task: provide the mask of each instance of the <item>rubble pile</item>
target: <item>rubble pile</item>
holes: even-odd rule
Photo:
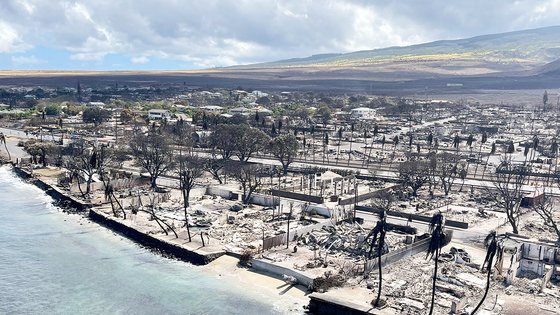
[[[319,230],[315,230],[306,234],[300,236],[297,240],[297,244],[301,246],[306,246],[311,249],[320,249],[342,258],[353,258],[365,256],[369,250],[370,244],[366,242],[366,237],[370,231],[358,224],[343,223],[336,226],[326,226]],[[406,246],[406,235],[399,234],[388,232],[385,239],[384,253],[397,250]]]
[[[425,298],[431,296],[433,270],[434,266],[433,261],[428,260],[421,254],[386,267],[384,274],[384,292],[390,301],[388,305],[394,305],[402,311],[413,313],[419,312],[429,307],[429,301]],[[474,303],[482,293],[485,285],[485,276],[479,272],[478,265],[470,263],[470,255],[464,250],[452,247],[449,252],[440,255],[438,270],[438,280],[436,284],[436,305],[449,310],[452,303],[458,303],[462,300]]]

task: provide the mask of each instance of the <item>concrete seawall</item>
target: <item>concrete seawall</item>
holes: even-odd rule
[[[61,191],[57,188],[43,181],[39,178],[35,178],[27,171],[19,167],[15,166],[13,168],[14,173],[21,178],[28,180],[32,184],[43,190],[48,195],[53,198],[56,202],[61,204],[65,207],[69,207],[78,211],[85,211],[93,206],[88,203],[79,200],[71,196],[66,195],[65,193]]]
[[[167,256],[169,256],[197,265],[204,265],[221,256],[226,253],[223,251],[207,253],[190,250],[179,245],[170,243],[166,241],[144,233],[137,230],[102,214],[95,210],[91,204],[79,200],[67,195],[62,191],[43,181],[39,178],[34,178],[31,173],[15,165],[12,169],[15,174],[21,178],[29,180],[29,183],[34,185],[41,189],[58,203],[78,211],[86,211],[89,209],[88,215],[89,219],[138,243],[142,245],[158,251]]]
[[[225,252],[221,252],[203,253],[190,250],[180,246],[141,232],[114,219],[106,216],[98,212],[91,208],[88,215],[91,220],[116,232],[142,245],[159,251],[165,255],[169,256],[197,265],[205,265],[225,254]]]

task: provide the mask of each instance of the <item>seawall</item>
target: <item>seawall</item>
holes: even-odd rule
[[[88,216],[91,220],[116,232],[142,245],[159,251],[166,256],[170,256],[196,265],[205,265],[225,254],[225,251],[206,253],[196,252],[180,246],[141,232],[114,219],[106,216],[98,212],[94,209],[90,209]]]
[[[28,180],[32,184],[43,190],[48,195],[53,198],[56,202],[64,207],[66,207],[80,211],[85,211],[93,206],[89,203],[83,202],[71,196],[67,195],[56,187],[49,184],[38,178],[33,177],[30,172],[17,166],[13,166],[13,172],[21,178]]]
[[[169,256],[197,265],[204,265],[221,256],[226,253],[222,251],[207,253],[193,251],[188,249],[144,233],[137,230],[102,214],[96,211],[92,204],[84,202],[67,195],[62,191],[38,178],[34,178],[31,173],[15,165],[12,169],[15,174],[21,178],[28,180],[32,184],[41,189],[48,195],[53,198],[55,202],[69,208],[82,212],[88,211],[88,215],[89,219],[144,246],[160,252],[165,256]]]

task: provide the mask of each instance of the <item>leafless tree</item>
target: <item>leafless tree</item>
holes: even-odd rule
[[[134,211],[150,214],[152,219],[155,220],[158,225],[166,235],[170,235],[167,230],[168,229],[172,231],[176,238],[178,238],[178,235],[173,227],[166,222],[156,214],[155,209],[155,205],[160,197],[158,193],[152,191],[148,194],[148,198],[150,202],[146,207],[150,210],[145,210],[142,204],[140,195],[138,199],[141,207]]]
[[[11,156],[7,146],[7,143],[5,135],[1,132],[0,133],[0,144],[3,144],[8,156],[8,159],[11,160]]]
[[[91,193],[91,187],[94,175],[97,173],[98,161],[98,153],[97,148],[83,140],[73,142],[71,146],[68,147],[66,154],[63,159],[63,164],[65,168],[69,170],[69,172],[78,178],[78,185],[80,185],[80,177],[83,177],[86,183],[86,190],[84,194],[87,195]]]
[[[428,162],[424,161],[407,161],[399,164],[399,177],[401,181],[403,186],[412,188],[412,194],[414,197],[417,196],[417,192],[423,185],[429,181],[429,166]]]
[[[396,200],[394,195],[391,191],[383,190],[378,193],[373,199],[372,197],[372,206],[377,209],[382,210],[386,213],[391,210]]]
[[[250,200],[252,195],[263,183],[266,176],[265,170],[261,167],[257,165],[249,164],[229,164],[228,167],[228,174],[239,182],[241,186],[243,191],[242,202],[246,205]]]
[[[512,231],[514,234],[518,234],[518,229],[520,209],[520,205],[523,195],[522,188],[527,172],[526,166],[522,165],[514,165],[511,160],[511,157],[508,156],[501,159],[501,163],[496,170],[496,175],[492,178],[493,190],[489,192],[498,206],[502,208],[506,214],[508,222],[512,227]]]
[[[450,153],[445,152],[435,155],[435,173],[437,177],[438,177],[445,195],[447,196],[451,190],[454,182],[458,174],[458,170],[459,164],[460,159],[458,155]]]
[[[104,186],[105,198],[110,201],[114,217],[118,216],[115,205],[115,202],[123,215],[123,219],[126,219],[126,213],[121,203],[115,195],[115,187],[112,182],[111,173],[111,168],[119,169],[127,158],[126,152],[122,150],[114,148],[107,148],[106,146],[102,146],[97,149],[97,155],[96,160],[97,166],[96,170]]]
[[[159,176],[174,168],[175,162],[169,139],[166,135],[162,134],[156,130],[152,130],[145,134],[140,132],[136,132],[129,144],[132,154],[136,160],[137,164],[149,173],[151,188],[153,189],[157,188],[156,182]]]
[[[189,243],[191,240],[191,236],[188,221],[188,215],[189,201],[190,193],[192,189],[196,184],[196,180],[201,177],[204,173],[203,165],[204,161],[196,156],[184,156],[181,154],[178,161],[179,167],[178,171],[180,186],[183,198],[183,206],[185,221],[185,225],[187,229],[189,239]]]
[[[560,243],[560,219],[555,213],[554,200],[551,196],[544,194],[543,201],[532,206],[532,210],[533,210],[543,219],[543,224],[554,231],[556,235],[557,239],[557,243]]]
[[[218,155],[215,148],[210,149],[210,157],[208,157],[203,165],[204,170],[208,171],[220,184],[224,184],[222,179],[221,176],[225,167],[229,162]]]

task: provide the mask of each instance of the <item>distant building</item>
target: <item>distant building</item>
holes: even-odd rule
[[[104,107],[106,104],[102,102],[88,102],[86,105],[86,106],[91,107]]]
[[[148,118],[152,120],[158,120],[169,119],[171,115],[170,114],[169,110],[159,109],[152,109],[148,111]]]
[[[350,112],[350,118],[353,119],[373,119],[375,116],[375,110],[370,108],[364,107],[361,107],[353,109]]]
[[[243,107],[235,107],[237,108],[232,108],[228,111],[233,115],[234,114],[248,115],[252,113],[254,113],[254,111],[250,109]]]
[[[199,108],[205,112],[212,113],[221,113],[224,109],[223,107],[215,105],[212,105],[208,106],[204,106]]]

